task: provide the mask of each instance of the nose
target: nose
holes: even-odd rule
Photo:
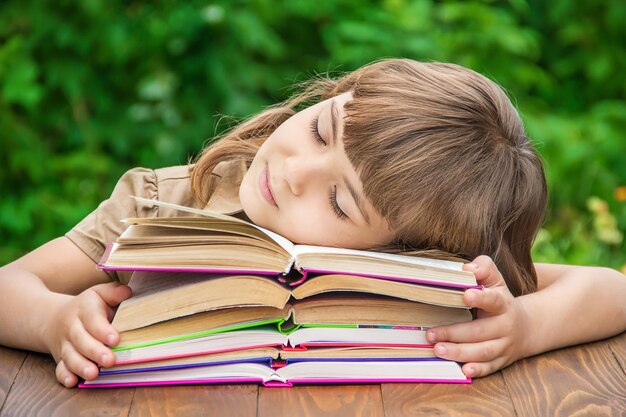
[[[325,167],[323,162],[314,157],[307,158],[303,158],[292,156],[285,159],[283,170],[284,179],[287,183],[289,188],[294,195],[299,196],[319,183],[329,167]]]

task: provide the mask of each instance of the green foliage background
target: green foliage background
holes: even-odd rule
[[[226,127],[219,115],[245,117],[287,96],[289,86],[318,72],[350,70],[377,58],[395,56],[454,62],[477,70],[504,85],[518,105],[530,134],[544,158],[551,191],[550,212],[534,248],[536,260],[607,265],[621,269],[626,263],[626,201],[620,196],[626,183],[626,79],[622,73],[626,65],[626,3],[618,1],[570,0],[539,1],[319,0],[182,1],[58,0],[9,0],[0,4],[0,265],[67,231],[107,196],[123,171],[135,166],[158,167],[188,162],[215,133]]]

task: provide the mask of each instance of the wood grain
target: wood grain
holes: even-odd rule
[[[564,349],[521,361],[494,375],[476,380],[470,385],[404,384],[388,384],[321,386],[313,385],[290,388],[266,388],[253,385],[233,385],[80,390],[64,388],[56,382],[54,374],[55,364],[49,356],[0,347],[0,416],[155,416],[258,416],[263,417],[298,416],[429,416],[434,415],[497,416],[626,416],[626,332],[607,340]]]
[[[169,416],[178,416],[193,417],[198,416],[243,417],[256,415],[258,386],[254,385],[219,385],[164,387],[155,387],[137,388],[131,407],[130,417]]]
[[[518,362],[515,366],[505,369],[503,375],[512,399],[515,410],[518,416],[623,416],[626,412],[626,376],[609,348],[607,341],[601,341],[596,343],[577,346],[552,352]]]
[[[0,346],[0,411],[14,382],[15,378],[28,353],[24,351],[6,348]]]
[[[515,414],[501,374],[497,373],[485,378],[474,380],[472,384],[467,385],[429,384],[382,384],[382,390],[383,400],[386,417],[422,416],[509,416]]]
[[[13,417],[26,416],[58,417],[75,416],[127,416],[134,389],[103,390],[89,390],[67,389],[57,382],[54,374],[55,364],[50,356],[34,353],[29,353],[20,370],[13,386],[0,413],[0,416],[9,416]]]
[[[345,416],[376,417],[384,415],[379,383],[369,385],[345,385],[325,386],[307,385],[288,388],[259,388],[258,411],[257,417],[295,416],[300,417],[333,416],[343,417]]]
[[[611,352],[620,365],[623,372],[626,373],[626,332],[621,334],[608,340],[608,345]]]

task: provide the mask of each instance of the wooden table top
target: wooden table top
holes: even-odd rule
[[[492,416],[626,416],[626,332],[610,339],[559,350],[521,361],[493,375],[475,380],[471,385],[439,384],[390,384],[303,386],[288,388],[267,388],[251,384],[105,389],[66,389],[56,382],[54,374],[55,365],[51,356],[0,347],[0,416],[199,416],[294,416],[445,416],[449,415]]]

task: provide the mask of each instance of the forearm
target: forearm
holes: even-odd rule
[[[74,296],[51,292],[37,276],[30,272],[10,265],[0,268],[0,330],[0,345],[26,349],[43,352],[49,351],[46,341],[46,336],[51,329],[49,327],[50,319],[56,316],[58,309]]]
[[[549,285],[535,293],[519,297],[527,317],[523,356],[530,356],[558,348],[600,339],[614,335],[626,330],[626,277],[618,272],[610,269],[593,267],[577,267],[569,270]]]

